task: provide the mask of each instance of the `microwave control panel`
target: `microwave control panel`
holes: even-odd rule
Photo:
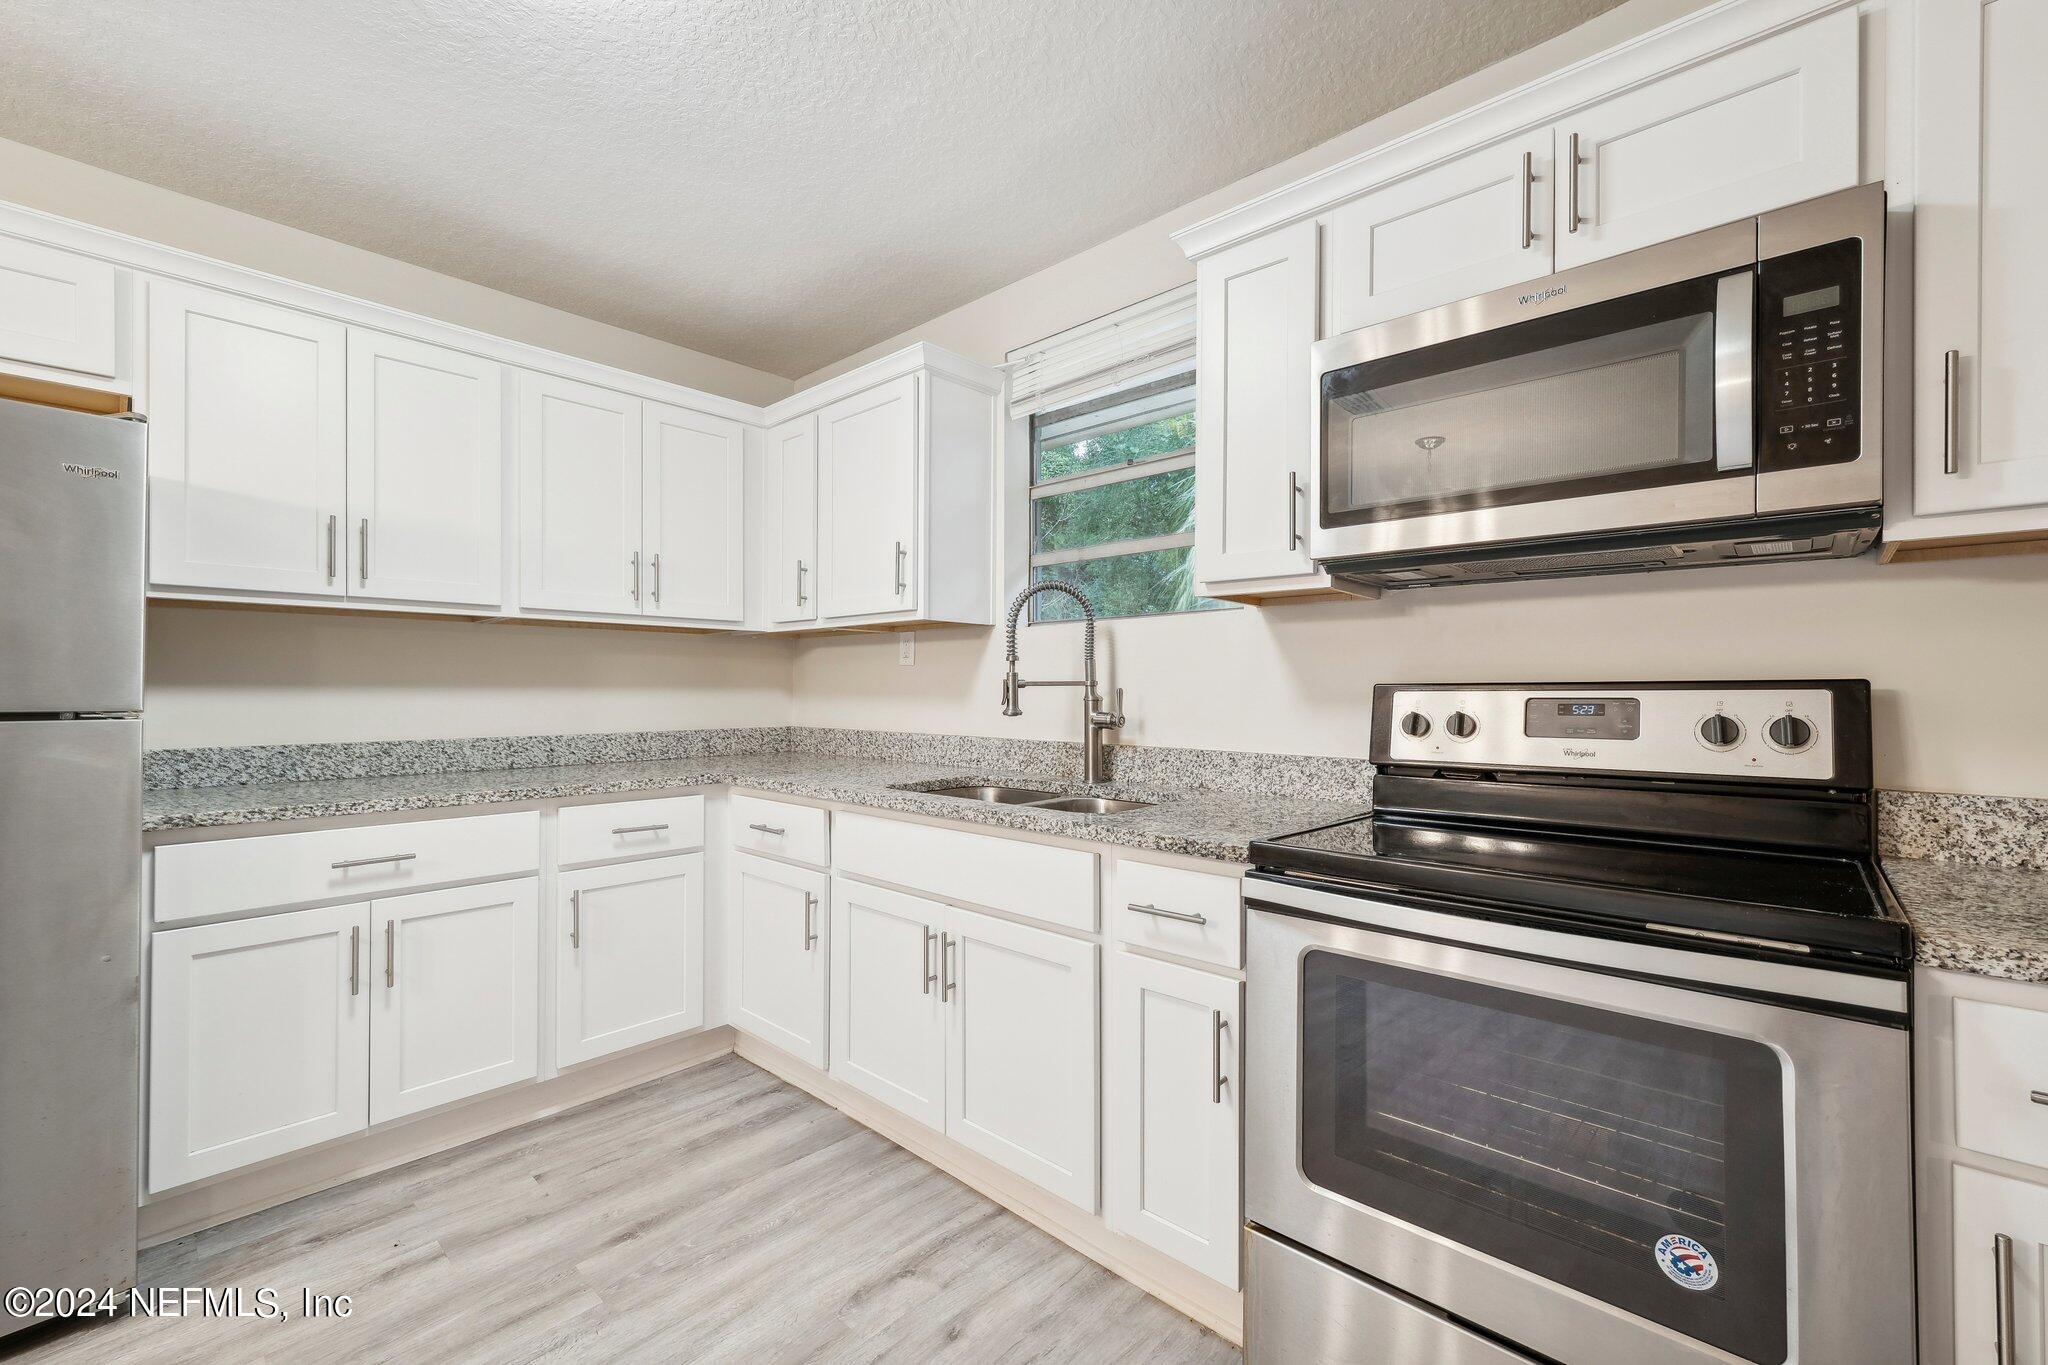
[[[1860,243],[1852,239],[1764,260],[1758,268],[1757,371],[1762,390],[1756,395],[1762,464],[1767,468],[1786,468],[1835,463],[1856,458],[1860,449],[1862,346]]]

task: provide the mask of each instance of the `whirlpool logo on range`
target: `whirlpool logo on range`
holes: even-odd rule
[[[1584,759],[1592,759],[1597,758],[1597,751],[1586,748],[1571,746],[1566,746],[1560,751],[1565,758]]]

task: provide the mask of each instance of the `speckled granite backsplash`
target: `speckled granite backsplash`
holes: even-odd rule
[[[2048,799],[1985,796],[1907,791],[1884,791],[1879,794],[1879,842],[1881,856],[2019,869],[2048,870]]]

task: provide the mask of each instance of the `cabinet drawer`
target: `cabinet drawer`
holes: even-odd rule
[[[2041,1167],[2048,1167],[2048,1012],[1975,1000],[1958,999],[1954,1016],[1956,1141],[1961,1147]]]
[[[565,866],[699,849],[704,843],[703,796],[690,796],[613,802],[562,808],[559,813],[559,863]]]
[[[159,924],[330,900],[398,894],[449,883],[536,872],[539,861],[538,815],[531,811],[163,846],[155,850],[153,916]]]
[[[844,872],[920,890],[945,898],[988,907],[1087,932],[1097,930],[1097,856],[1091,852],[860,815],[842,814],[837,822],[835,867]]]
[[[1242,966],[1242,919],[1240,882],[1237,877],[1132,861],[1118,861],[1110,917],[1115,937],[1121,942],[1179,955],[1234,969]]]
[[[732,799],[733,846],[737,849],[771,854],[822,867],[828,862],[828,819],[826,810],[737,794]]]

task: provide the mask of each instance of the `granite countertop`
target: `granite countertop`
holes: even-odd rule
[[[1245,862],[1251,840],[1338,821],[1362,812],[1362,802],[1227,792],[1157,791],[1115,782],[1097,788],[1036,776],[1015,777],[897,759],[780,751],[760,753],[459,772],[155,790],[143,794],[143,829],[154,832],[568,798],[717,785],[1059,836],[1143,850],[1235,862]],[[1088,815],[991,804],[895,789],[903,785],[969,784],[991,781],[1058,791],[1088,792],[1151,801],[1149,809],[1111,815]]]
[[[1885,857],[1882,867],[1915,932],[1917,962],[1921,965],[2021,981],[2048,982],[2048,870],[1917,858]]]

